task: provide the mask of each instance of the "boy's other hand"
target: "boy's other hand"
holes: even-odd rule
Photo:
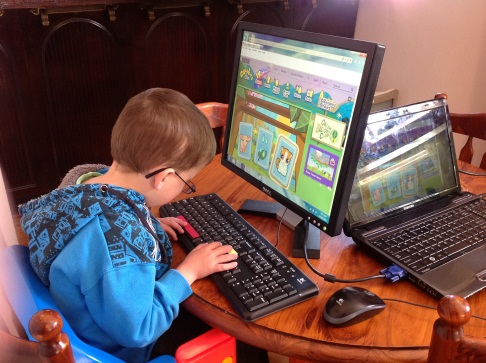
[[[177,218],[171,217],[166,217],[164,218],[157,218],[157,219],[160,223],[164,231],[168,234],[169,238],[173,241],[177,241],[179,239],[178,238],[177,234],[181,234],[185,233],[183,227],[187,225],[187,222],[181,220]]]
[[[204,243],[199,245],[189,253],[182,263],[176,269],[185,277],[189,284],[191,284],[198,279],[203,278],[213,273],[232,269],[237,267],[237,262],[235,261],[239,255],[230,252],[234,249],[228,245],[223,245],[219,242],[212,242],[210,243]]]

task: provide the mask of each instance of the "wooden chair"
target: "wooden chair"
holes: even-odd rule
[[[383,91],[377,91],[375,92],[371,109],[371,112],[375,112],[386,109],[396,107],[399,93],[399,89],[390,89]]]
[[[458,156],[458,159],[468,163],[472,162],[474,152],[473,147],[473,138],[484,140],[486,145],[486,113],[471,113],[467,114],[463,113],[450,113],[451,124],[453,132],[468,136],[467,142],[461,150]],[[486,169],[486,153],[484,153],[479,166],[482,169]],[[437,93],[434,98],[447,98],[446,93]]]
[[[217,153],[221,153],[223,146],[224,134],[226,123],[228,108],[228,104],[221,103],[215,102],[207,102],[203,103],[196,104],[196,105],[208,119],[210,124],[214,131],[217,143]]]
[[[440,318],[436,320],[431,340],[427,363],[463,363],[461,362],[475,363],[486,362],[486,337],[475,337],[464,335],[463,327],[469,320],[471,316],[471,312],[469,303],[461,297],[449,295],[442,298],[439,302],[438,307],[438,311]]]
[[[22,362],[37,363],[74,363],[75,361],[69,339],[65,333],[61,331],[63,324],[62,318],[56,311],[47,309],[38,312],[33,316],[29,323],[29,333],[38,341],[32,341],[13,336],[0,329],[0,363]]]

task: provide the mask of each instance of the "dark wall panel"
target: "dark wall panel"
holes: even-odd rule
[[[25,123],[18,74],[18,70],[10,51],[0,44],[0,103],[1,117],[0,150],[0,163],[3,169],[3,174],[9,175],[9,184],[15,186],[20,189],[26,189],[35,187],[32,175],[32,167],[28,153],[27,139],[23,127]]]
[[[214,55],[214,46],[211,42],[208,32],[202,23],[206,19],[181,12],[175,12],[163,16],[155,21],[148,33],[145,44],[149,76],[148,87],[163,87],[177,89],[184,88],[184,92],[192,101],[197,103],[209,100],[212,94],[212,73],[211,66],[217,59]],[[178,36],[166,36],[174,33]]]
[[[218,0],[207,2],[192,0],[138,2],[126,0],[110,5],[103,1],[50,0],[32,1],[26,0],[21,2],[9,1],[3,3],[3,14],[0,19],[0,162],[15,199],[20,202],[47,192],[57,186],[60,180],[69,169],[81,163],[111,163],[109,147],[111,129],[119,113],[129,98],[145,89],[153,87],[170,87],[185,93],[196,103],[210,101],[228,102],[236,30],[240,20],[351,37],[354,33],[358,3],[354,0],[249,1],[232,1]]]
[[[74,18],[59,23],[47,34],[42,50],[42,65],[48,114],[48,126],[51,138],[57,177],[61,178],[74,165],[91,162],[110,163],[109,140],[111,129],[126,99],[124,78],[118,63],[124,60],[118,49],[118,45],[114,37],[106,27],[90,19]]]

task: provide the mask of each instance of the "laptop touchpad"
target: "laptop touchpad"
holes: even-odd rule
[[[444,265],[425,274],[424,281],[436,286],[443,295],[452,294],[463,296],[472,294],[471,290],[474,292],[486,287],[486,245],[482,248],[462,256]]]

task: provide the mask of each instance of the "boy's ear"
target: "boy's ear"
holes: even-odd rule
[[[173,169],[167,169],[157,174],[153,177],[153,188],[160,191],[163,187],[166,179],[172,172],[173,174]]]

